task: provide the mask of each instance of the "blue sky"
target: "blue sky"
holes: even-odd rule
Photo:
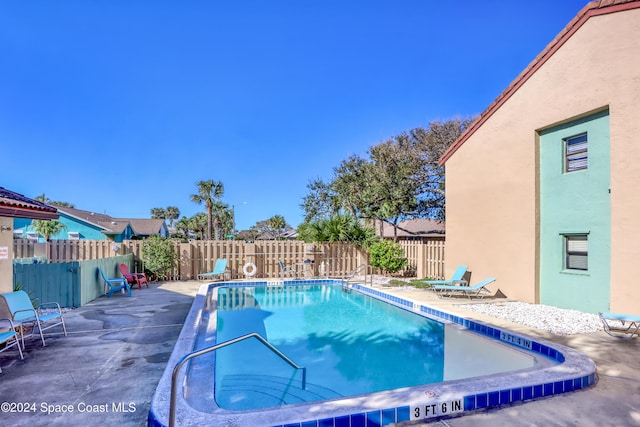
[[[149,218],[151,208],[177,206],[185,217],[205,210],[189,200],[199,180],[213,179],[224,183],[224,202],[235,207],[237,227],[243,230],[278,213],[295,227],[303,220],[300,204],[311,179],[331,180],[334,167],[354,153],[365,157],[368,148],[398,134],[433,121],[480,114],[589,1],[585,0],[389,1],[367,0],[171,1],[153,0],[9,0],[0,2],[0,185],[33,198],[43,193],[50,199],[74,203],[77,208],[122,217]]]

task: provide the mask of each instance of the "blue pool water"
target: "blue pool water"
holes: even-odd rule
[[[217,289],[217,310],[210,314],[216,316],[216,334],[204,334],[203,339],[216,335],[216,344],[253,332],[260,334],[292,360],[307,369],[306,388],[301,388],[302,373],[290,366],[257,340],[251,339],[217,350],[215,360],[215,400],[220,407],[231,410],[245,410],[356,395],[440,382],[447,377],[460,378],[533,367],[535,359],[531,356],[480,338],[459,338],[457,330],[450,330],[442,323],[389,304],[358,292],[345,292],[341,286],[323,284],[317,285],[263,287],[226,287]],[[454,373],[447,372],[445,360],[457,360]],[[465,363],[464,359],[475,352],[476,356]],[[480,358],[483,363],[478,364],[475,358]]]
[[[201,285],[155,393],[149,413],[148,426],[167,427],[172,419],[180,426],[218,426],[287,427],[330,426],[368,427],[439,418],[562,394],[592,386],[597,378],[594,362],[573,349],[467,318],[408,298],[413,293],[354,284],[350,293],[343,293],[341,280],[326,279],[277,282],[233,282]],[[292,368],[253,339],[198,356],[177,370],[186,355],[234,337],[255,331],[261,334],[297,363],[307,368],[308,387],[302,388],[301,372]]]

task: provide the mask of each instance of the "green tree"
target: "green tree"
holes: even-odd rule
[[[50,241],[51,236],[56,234],[66,228],[66,226],[60,222],[55,220],[34,220],[32,223],[33,229],[44,237],[46,241]]]
[[[277,239],[281,237],[285,230],[291,230],[292,228],[281,215],[276,215],[269,218],[269,219],[257,222],[252,228],[257,234],[260,239]],[[284,225],[281,223],[284,222]]]
[[[368,188],[370,196],[366,202],[370,204],[362,208],[372,217],[379,220],[382,228],[382,222],[387,221],[394,226],[394,241],[397,241],[397,226],[400,220],[416,211],[422,185],[420,180],[414,179],[422,166],[421,159],[416,156],[410,155],[412,148],[412,140],[406,133],[372,147],[369,151],[372,162]]]
[[[334,169],[334,179],[331,184],[331,188],[335,194],[335,201],[338,206],[355,217],[359,218],[371,216],[370,208],[373,204],[372,198],[375,196],[371,191],[375,189],[370,185],[374,178],[373,174],[372,163],[366,159],[353,154],[346,160],[341,163],[338,167]]]
[[[255,226],[251,226],[249,230],[243,230],[238,233],[236,237],[237,240],[243,240],[246,242],[251,242],[255,241],[258,237],[259,236],[259,232],[257,231]]]
[[[192,201],[198,204],[205,204],[208,222],[207,231],[207,239],[212,239],[214,226],[214,205],[222,196],[224,192],[224,188],[222,182],[217,182],[213,180],[197,181],[198,193],[196,194],[192,194],[190,197]]]
[[[444,153],[477,118],[471,116],[463,118],[459,117],[444,121],[431,121],[427,128],[415,128],[409,132],[412,142],[410,155],[419,158],[422,164],[416,174],[415,179],[421,184],[417,192],[419,196],[416,211],[419,216],[444,219],[445,213],[445,168],[439,164],[439,160]]]
[[[303,198],[301,206],[305,212],[305,223],[313,220],[343,211],[351,213],[354,217],[384,220],[394,225],[397,234],[397,226],[398,222],[409,217],[419,217],[444,218],[444,168],[437,163],[442,154],[464,131],[473,122],[474,118],[457,119],[430,122],[428,128],[416,128],[391,138],[369,148],[367,159],[353,154],[334,169],[334,179],[329,184],[320,180],[312,181],[308,186],[309,194]]]
[[[330,183],[327,183],[318,178],[311,181],[306,185],[309,191],[307,195],[303,197],[303,201],[300,206],[305,213],[304,222],[309,223],[320,219],[329,217],[330,215],[338,213],[340,209],[340,205],[337,196]]]

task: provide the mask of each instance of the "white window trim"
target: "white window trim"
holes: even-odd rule
[[[589,232],[573,232],[569,233],[561,233],[563,240],[563,252],[564,260],[563,262],[565,271],[585,272],[589,272]],[[585,244],[586,250],[582,251],[579,250],[569,251],[569,242],[571,237],[584,237]],[[586,257],[586,268],[578,268],[570,266],[570,255],[577,256],[582,256]]]

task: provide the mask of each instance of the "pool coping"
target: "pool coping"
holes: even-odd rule
[[[525,370],[462,380],[455,380],[358,396],[248,411],[231,411],[218,408],[210,412],[201,412],[192,407],[183,399],[177,399],[176,426],[199,425],[309,427],[359,427],[382,426],[394,423],[445,418],[483,409],[542,398],[582,389],[594,385],[597,379],[595,363],[585,355],[573,349],[538,338],[534,338],[502,328],[490,326],[428,305],[390,294],[369,286],[353,283],[350,288],[407,310],[470,330],[490,338],[558,361],[558,365],[538,367]],[[153,398],[148,418],[148,426],[167,426],[169,422],[169,406],[172,370],[183,356],[194,350],[195,335],[200,323],[209,288],[221,286],[280,286],[286,284],[298,285],[327,283],[338,284],[342,280],[330,279],[245,282],[220,282],[200,286]],[[178,396],[183,394],[183,385],[181,381]],[[185,367],[179,376],[184,379]]]

